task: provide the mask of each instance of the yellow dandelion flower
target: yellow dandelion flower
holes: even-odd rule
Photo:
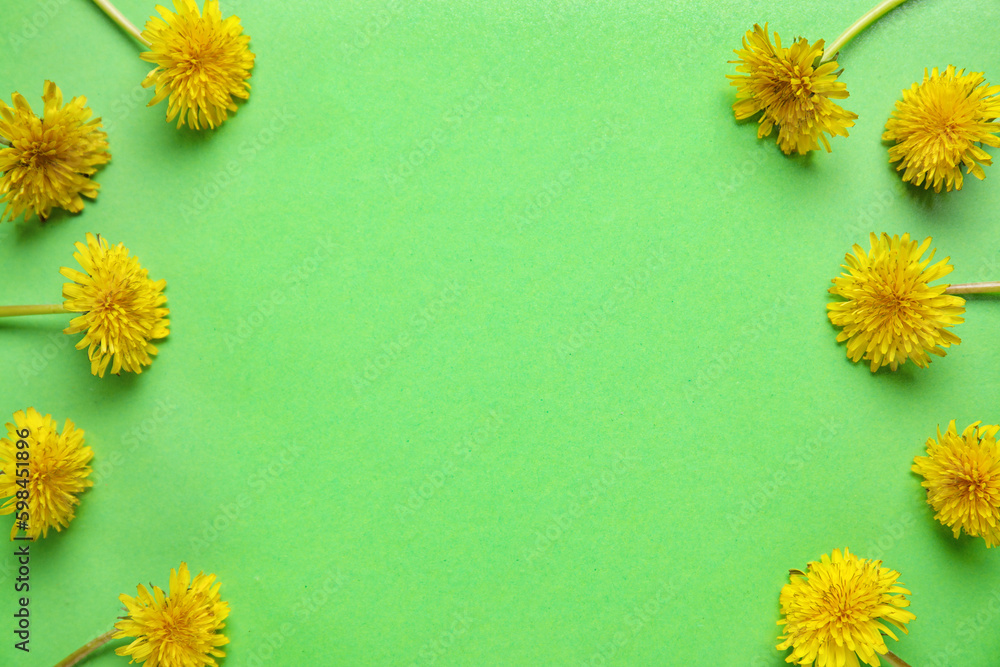
[[[910,603],[904,596],[910,592],[896,583],[900,573],[882,566],[881,562],[858,558],[845,548],[843,554],[835,548],[831,556],[823,555],[820,562],[810,562],[805,573],[795,569],[790,572],[790,583],[783,586],[780,596],[782,619],[777,623],[785,628],[779,639],[778,650],[793,649],[785,662],[820,667],[858,667],[859,660],[874,667],[881,665],[877,656],[889,652],[882,634],[898,639],[886,622],[907,633],[906,624],[916,617],[904,609]]]
[[[239,18],[235,16],[222,20],[217,0],[207,0],[201,13],[193,0],[174,0],[175,13],[161,6],[156,7],[163,18],[153,17],[147,22],[141,37],[150,44],[150,51],[141,54],[142,59],[156,65],[143,82],[144,87],[155,86],[155,94],[148,106],[152,106],[169,97],[166,122],[178,117],[178,128],[186,122],[191,128],[200,129],[205,126],[215,128],[228,118],[228,111],[237,111],[233,98],[248,99],[250,86],[247,82],[254,63],[254,54],[248,50],[249,36],[243,36]]]
[[[823,39],[811,45],[805,38],[783,48],[777,32],[773,46],[766,28],[756,24],[743,38],[743,49],[734,51],[740,59],[732,61],[740,75],[726,75],[737,88],[737,101],[733,106],[736,118],[742,120],[762,112],[759,122],[758,138],[769,136],[774,126],[779,126],[777,142],[783,152],[805,154],[822,146],[830,152],[830,146],[826,136],[848,136],[847,128],[852,127],[857,115],[842,108],[830,100],[847,98],[849,94],[844,83],[837,81],[838,66],[835,61],[823,63]]]
[[[912,470],[925,478],[921,485],[927,489],[927,501],[936,512],[935,519],[951,529],[956,539],[963,529],[968,535],[983,537],[988,548],[1000,544],[1000,453],[996,438],[1000,425],[981,426],[979,421],[968,426],[959,437],[953,419],[943,436],[938,428],[938,439],[931,438],[926,442],[927,456],[915,457]]]
[[[129,615],[114,625],[118,630],[113,639],[136,638],[129,645],[116,649],[116,655],[132,657],[129,664],[147,662],[147,667],[203,667],[216,665],[215,657],[222,657],[226,654],[217,647],[228,644],[229,639],[219,633],[229,613],[229,604],[221,601],[219,595],[220,584],[215,583],[215,575],[199,574],[192,579],[186,563],[181,563],[179,570],[171,570],[168,596],[158,587],[154,586],[152,595],[140,584],[136,598],[121,594],[120,598]]]
[[[6,204],[0,220],[12,220],[23,214],[26,221],[32,213],[45,220],[54,206],[76,213],[84,209],[83,197],[96,198],[100,186],[90,178],[99,167],[110,160],[106,133],[101,130],[101,118],[90,119],[92,112],[86,105],[86,97],[75,97],[64,106],[61,90],[52,81],[45,81],[42,98],[44,102],[43,118],[37,117],[23,96],[15,92],[12,97],[13,107],[0,100],[0,202]]]
[[[940,193],[943,184],[947,191],[962,189],[963,177],[960,168],[964,164],[967,173],[981,180],[986,176],[981,165],[991,165],[991,157],[978,144],[1000,147],[1000,140],[994,135],[998,130],[993,120],[1000,116],[1000,86],[987,86],[981,73],[968,73],[949,65],[942,75],[935,67],[929,76],[925,71],[923,82],[903,91],[903,99],[897,102],[882,139],[896,142],[889,150],[890,162],[898,162],[897,171],[903,171],[902,180]]]
[[[33,408],[13,414],[14,423],[6,423],[7,437],[0,439],[0,497],[9,498],[0,509],[0,514],[15,514],[15,522],[10,535],[12,540],[21,529],[32,541],[46,536],[50,528],[60,531],[74,519],[74,506],[79,504],[78,495],[94,484],[87,478],[91,471],[88,464],[94,456],[91,448],[83,445],[85,432],[78,429],[67,419],[61,434],[51,414],[43,416]]]
[[[847,253],[843,267],[849,271],[834,279],[829,292],[845,300],[827,304],[829,320],[842,330],[837,337],[838,342],[847,341],[847,355],[854,363],[862,359],[870,362],[871,372],[887,365],[894,371],[908,359],[923,369],[930,363],[929,353],[944,357],[944,348],[959,344],[962,340],[946,329],[964,321],[964,298],[945,293],[948,284],[930,286],[931,282],[949,274],[953,269],[946,258],[928,267],[934,255],[933,249],[927,258],[922,258],[931,243],[931,237],[919,244],[907,235],[890,237],[884,233],[878,238],[873,232],[870,236],[871,250],[868,254],[858,245],[853,246],[854,255]]]
[[[110,247],[104,238],[87,233],[87,244],[77,243],[74,257],[83,268],[83,272],[63,267],[60,274],[73,281],[63,286],[64,307],[67,311],[84,313],[72,319],[64,334],[86,333],[76,346],[77,350],[87,347],[92,373],[102,377],[109,363],[113,360],[111,372],[118,375],[121,370],[138,373],[151,362],[150,355],[156,355],[159,350],[149,341],[166,337],[169,332],[168,309],[161,307],[167,300],[163,293],[167,281],[152,281],[147,272],[122,244]]]

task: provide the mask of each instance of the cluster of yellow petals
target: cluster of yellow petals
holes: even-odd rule
[[[880,237],[870,234],[871,250],[867,254],[860,245],[853,245],[853,254],[846,254],[845,272],[833,280],[834,286],[828,290],[844,300],[827,304],[829,320],[841,330],[837,342],[847,341],[847,356],[853,361],[868,360],[872,372],[887,365],[893,370],[908,360],[926,368],[930,361],[928,353],[945,357],[944,349],[962,341],[947,328],[963,322],[964,298],[945,293],[947,283],[931,287],[930,283],[949,274],[953,269],[946,258],[930,266],[935,251],[923,258],[931,243],[930,237],[919,244],[907,235],[890,237],[884,233]]]
[[[938,430],[938,439],[931,438],[926,442],[927,456],[916,456],[912,470],[925,478],[921,485],[927,489],[927,501],[936,512],[935,519],[951,529],[956,539],[963,530],[969,535],[983,537],[988,548],[1000,544],[1000,452],[996,438],[1000,425],[982,425],[978,421],[970,425],[959,436],[953,419],[944,435]]]
[[[147,272],[122,244],[111,246],[101,237],[87,234],[87,244],[77,243],[75,257],[84,272],[63,267],[60,274],[74,282],[65,284],[63,290],[66,311],[84,313],[72,319],[64,334],[86,333],[76,346],[77,350],[87,347],[92,373],[102,377],[110,362],[112,374],[119,374],[121,370],[138,373],[151,362],[150,356],[159,352],[150,340],[165,338],[169,332],[168,309],[162,307],[167,300],[163,292],[167,281],[152,281]]]
[[[822,63],[824,41],[820,40],[810,45],[807,39],[800,39],[788,47],[782,47],[779,35],[773,34],[776,42],[772,45],[767,29],[756,24],[743,38],[743,49],[734,51],[740,58],[733,62],[740,75],[726,75],[737,88],[737,101],[733,106],[737,120],[749,118],[760,112],[758,138],[768,137],[776,124],[779,128],[777,143],[783,152],[805,154],[822,146],[829,152],[830,146],[826,136],[848,136],[847,128],[852,127],[857,115],[842,108],[831,100],[848,98],[849,94],[844,83],[837,81],[838,67],[836,61]]]
[[[15,92],[12,97],[13,107],[0,100],[0,186],[0,203],[5,204],[0,220],[12,220],[22,215],[26,221],[33,213],[44,220],[56,206],[72,212],[82,211],[84,204],[82,197],[96,198],[100,186],[89,177],[110,160],[106,133],[101,130],[101,118],[92,118],[84,96],[76,97],[64,105],[61,91],[52,81],[45,81],[43,95],[44,109],[42,118],[36,116],[23,96]]]
[[[996,147],[1000,145],[1000,139],[995,134],[999,127],[992,121],[1000,116],[1000,86],[987,86],[981,73],[968,73],[950,66],[942,74],[935,67],[929,76],[926,71],[923,82],[903,91],[903,99],[897,103],[883,135],[883,140],[896,142],[889,150],[890,162],[898,162],[897,171],[903,171],[902,180],[940,193],[943,185],[946,191],[962,189],[963,177],[960,167],[964,165],[967,173],[981,180],[985,177],[981,164],[991,165],[991,158],[979,144]]]
[[[34,407],[13,413],[14,423],[6,423],[7,436],[0,440],[0,497],[9,498],[0,509],[0,514],[15,514],[15,522],[11,532],[12,539],[18,534],[23,511],[26,515],[24,534],[32,540],[47,536],[49,529],[54,528],[57,532],[68,526],[75,516],[74,507],[80,503],[77,496],[94,484],[88,477],[92,469],[88,465],[93,457],[92,449],[84,444],[84,431],[76,428],[72,421],[67,420],[61,433],[55,420],[49,415],[42,416]],[[19,510],[18,501],[27,502]]]
[[[882,634],[898,639],[887,623],[907,633],[905,625],[916,617],[904,608],[909,606],[908,591],[897,583],[899,573],[882,566],[881,562],[858,558],[845,548],[843,553],[835,548],[830,556],[824,554],[819,562],[809,562],[806,573],[796,570],[790,571],[790,583],[785,585],[780,593],[783,633],[779,638],[778,650],[792,649],[785,662],[818,667],[859,667],[859,660],[873,667],[880,665],[877,655],[884,655],[888,650]]]
[[[130,663],[145,663],[147,667],[204,667],[217,665],[215,657],[224,657],[225,653],[219,647],[228,643],[229,639],[220,633],[229,612],[229,605],[219,598],[220,583],[215,583],[215,575],[199,574],[192,578],[186,563],[181,563],[179,570],[171,569],[168,594],[155,585],[151,594],[142,584],[137,587],[137,596],[120,595],[120,600],[125,605],[128,616],[116,623],[114,639],[134,638],[130,644],[116,649],[116,655],[131,657]]]
[[[174,0],[175,13],[161,6],[156,7],[162,18],[151,17],[141,35],[150,45],[150,50],[141,54],[142,59],[156,65],[143,82],[144,87],[156,86],[150,107],[168,98],[167,121],[178,118],[178,128],[185,124],[195,129],[215,128],[227,119],[228,113],[238,110],[232,98],[248,99],[250,86],[248,81],[255,57],[248,47],[250,37],[243,35],[239,18],[235,15],[223,20],[217,0],[207,0],[202,13],[193,0]]]

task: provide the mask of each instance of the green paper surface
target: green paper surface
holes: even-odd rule
[[[231,608],[223,666],[302,665],[778,665],[778,595],[789,571],[843,546],[897,570],[912,594],[910,634],[889,647],[915,665],[989,665],[1000,649],[1000,554],[937,525],[910,465],[940,424],[998,423],[1000,301],[994,297],[970,298],[959,345],[925,369],[878,373],[848,361],[825,314],[828,288],[849,248],[873,231],[933,237],[939,257],[952,257],[954,282],[1000,279],[1000,171],[941,196],[901,185],[879,136],[897,98],[930,67],[954,64],[1000,82],[995,36],[1000,7],[949,0],[916,0],[895,11],[850,43],[839,59],[858,124],[827,153],[791,158],[732,115],[731,53],[754,22],[767,23],[788,42],[798,35],[830,41],[871,6],[868,0],[813,5],[777,0],[756,11],[731,0],[671,2],[222,2],[223,15],[238,14],[257,57],[250,100],[217,131],[176,130],[140,83],[149,69],[135,44],[87,0],[6,3],[0,13],[0,97],[19,91],[40,111],[43,80],[55,80],[67,98],[83,94],[108,130],[112,162],[97,174],[101,194],[79,214],[0,226],[0,304],[57,303],[74,244],[91,231],[128,246],[155,279],[166,279],[172,330],[153,365],[139,376],[92,378],[86,357],[62,331],[69,316],[0,321],[0,420],[27,406],[79,425],[94,451],[94,481],[69,528],[31,546],[31,653],[13,649],[15,546],[0,548],[0,665],[49,666],[110,627],[139,582],[166,587],[172,566],[216,574]],[[118,640],[83,664],[94,667],[125,665]],[[119,0],[118,7],[141,27],[154,4]]]

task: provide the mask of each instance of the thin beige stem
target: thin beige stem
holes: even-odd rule
[[[80,662],[88,656],[94,651],[107,643],[112,639],[117,630],[113,629],[89,642],[77,650],[55,665],[55,667],[72,667]]]
[[[52,304],[50,305],[3,306],[0,306],[0,318],[5,317],[32,315],[57,314],[66,313],[71,311],[66,310],[63,304]]]
[[[908,663],[903,660],[890,651],[886,651],[888,652],[883,656],[889,664],[895,667],[911,667]]]
[[[150,42],[143,38],[140,31],[108,0],[93,0],[95,4],[99,7],[119,26],[147,48],[151,46]]]
[[[862,31],[891,10],[905,2],[907,0],[883,0],[849,27],[845,32],[827,47],[822,58],[821,62],[826,62],[832,60],[839,50],[848,43]]]
[[[1000,282],[983,282],[979,283],[959,284],[949,286],[945,291],[947,294],[971,294],[1000,293]]]

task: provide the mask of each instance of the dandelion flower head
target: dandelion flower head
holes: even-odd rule
[[[220,584],[215,582],[215,575],[198,574],[192,578],[186,563],[181,563],[179,570],[171,569],[168,594],[155,585],[151,593],[142,585],[137,586],[138,596],[121,595],[120,599],[129,615],[115,624],[115,639],[134,638],[131,643],[115,650],[118,655],[131,657],[130,663],[146,663],[146,667],[204,667],[217,665],[215,658],[226,655],[219,647],[228,643],[229,639],[220,633],[229,612],[229,604],[220,600],[219,592]]]
[[[1000,544],[1000,453],[996,438],[1000,425],[982,425],[978,421],[970,425],[959,436],[953,419],[944,435],[938,430],[938,439],[930,438],[926,444],[927,456],[916,456],[912,470],[925,478],[921,485],[927,489],[927,501],[936,512],[935,519],[951,529],[956,539],[963,530],[969,535],[983,537],[988,548]]]
[[[94,455],[91,448],[84,445],[84,431],[76,428],[72,421],[66,420],[62,433],[51,415],[42,416],[34,407],[14,413],[12,423],[6,423],[7,434],[0,442],[0,497],[9,498],[0,509],[0,514],[15,514],[15,522],[11,532],[12,540],[20,530],[32,540],[47,536],[49,529],[54,528],[57,532],[68,526],[75,516],[74,508],[79,502],[78,496],[94,484],[88,477],[92,469],[88,465]]]
[[[898,640],[889,624],[907,633],[906,624],[916,617],[905,609],[910,603],[905,596],[910,592],[898,584],[899,573],[882,566],[882,562],[858,558],[845,548],[843,553],[835,548],[830,556],[824,554],[819,562],[809,562],[806,573],[796,570],[790,571],[790,582],[783,587],[780,595],[781,619],[777,622],[784,627],[777,650],[792,649],[785,662],[816,667],[858,667],[861,662],[876,667],[881,664],[877,656],[888,651],[882,634]]]
[[[776,124],[779,129],[777,143],[783,152],[805,154],[822,146],[830,152],[827,136],[848,136],[847,128],[852,127],[857,115],[842,108],[831,100],[848,98],[849,94],[844,83],[838,80],[838,65],[835,61],[822,63],[824,41],[820,40],[811,45],[805,38],[794,41],[790,47],[783,47],[776,32],[773,45],[766,27],[755,25],[743,38],[743,48],[735,51],[740,60],[731,61],[739,74],[727,76],[737,88],[737,101],[733,106],[736,118],[740,120],[751,117],[760,112],[758,138],[768,137]]]
[[[45,81],[43,95],[44,109],[42,117],[36,116],[23,96],[15,92],[12,97],[13,107],[0,100],[0,203],[5,204],[0,220],[12,220],[23,215],[26,221],[33,213],[44,221],[56,207],[76,213],[84,208],[83,196],[95,200],[100,186],[89,177],[110,160],[106,133],[102,129],[100,118],[93,118],[85,97],[75,97],[64,106],[62,92],[52,81]]]
[[[143,81],[143,87],[156,86],[150,107],[168,98],[166,121],[171,122],[176,116],[178,129],[185,123],[193,129],[215,128],[227,119],[229,113],[238,110],[232,98],[248,99],[250,87],[248,81],[255,57],[248,47],[250,38],[242,33],[239,17],[233,16],[223,20],[217,0],[207,0],[201,12],[194,0],[174,0],[174,12],[162,6],[156,6],[161,17],[150,17],[141,36],[150,44],[148,51],[141,54],[142,59],[156,66]]]
[[[947,328],[963,322],[964,298],[944,293],[948,284],[932,286],[930,283],[949,274],[953,269],[947,258],[931,265],[934,251],[924,258],[932,240],[928,238],[921,243],[911,241],[908,234],[889,236],[884,233],[880,236],[870,235],[871,251],[866,253],[859,245],[853,245],[853,254],[847,253],[843,267],[847,272],[832,280],[834,286],[828,291],[844,299],[827,304],[829,320],[842,330],[837,337],[838,342],[847,342],[847,356],[853,361],[868,360],[872,373],[885,365],[894,370],[908,360],[923,368],[931,362],[928,354],[946,356],[944,349],[962,341]]]
[[[111,246],[102,237],[87,234],[87,244],[76,243],[77,252],[73,255],[84,271],[62,267],[61,274],[73,282],[64,284],[63,291],[66,311],[83,313],[71,320],[65,334],[85,333],[84,337],[75,345],[77,349],[87,348],[93,374],[102,377],[110,363],[113,375],[123,371],[140,373],[158,351],[150,341],[168,336],[169,321],[165,317],[170,311],[162,305],[168,300],[163,294],[166,280],[152,281],[147,272],[122,244]]]
[[[1000,147],[1000,139],[996,135],[999,126],[992,121],[1000,116],[1000,86],[987,86],[981,73],[968,73],[949,65],[943,74],[935,67],[929,75],[925,72],[923,82],[903,91],[903,99],[897,102],[883,134],[883,140],[895,142],[889,150],[890,162],[898,162],[897,171],[903,171],[902,180],[940,193],[943,186],[946,191],[962,189],[963,177],[960,167],[964,165],[967,173],[981,180],[986,176],[981,165],[991,165],[991,158],[981,145]]]

